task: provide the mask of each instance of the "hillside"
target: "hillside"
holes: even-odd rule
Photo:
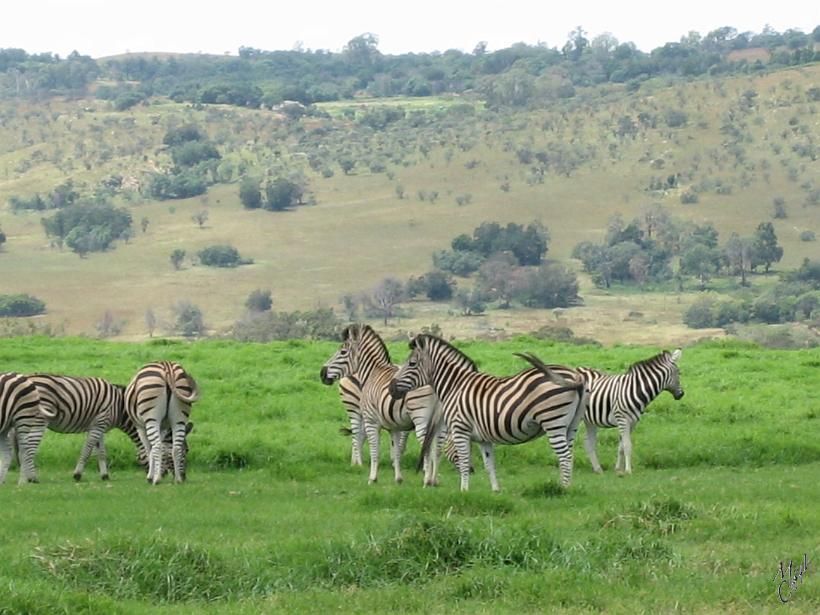
[[[760,221],[772,221],[785,252],[779,268],[792,268],[817,251],[817,244],[799,241],[802,230],[820,232],[817,93],[820,65],[805,68],[737,77],[707,78],[686,83],[658,79],[643,82],[638,89],[614,84],[580,90],[576,96],[541,109],[499,112],[459,98],[401,102],[404,118],[376,123],[363,121],[383,107],[381,101],[327,104],[328,113],[294,119],[275,111],[179,104],[160,99],[119,112],[100,100],[55,100],[44,103],[2,102],[0,110],[0,225],[8,239],[0,254],[1,292],[26,292],[45,300],[49,310],[44,319],[72,333],[91,333],[106,309],[125,322],[123,337],[145,337],[144,313],[150,308],[167,322],[172,304],[184,298],[202,307],[208,325],[216,331],[240,317],[247,294],[258,287],[272,289],[276,311],[338,305],[341,294],[368,289],[389,274],[402,279],[430,270],[432,253],[448,247],[451,239],[486,220],[525,223],[538,219],[551,231],[550,258],[567,259],[577,242],[603,238],[609,216],[619,211],[627,221],[657,202],[682,219],[713,222],[723,238],[731,233],[750,234]],[[48,193],[70,177],[79,193],[90,195],[111,175],[123,176],[135,190],[120,189],[112,199],[130,210],[137,236],[111,250],[81,258],[69,250],[51,247],[36,212],[12,213],[8,199]],[[661,339],[675,341],[691,337],[679,319],[692,294],[617,296],[587,287],[581,292],[587,306],[568,309],[562,317],[576,330],[609,341],[647,341],[649,323]],[[190,199],[155,201],[144,191],[151,173],[172,167],[162,136],[186,122],[201,126],[220,151],[219,181],[206,194]],[[238,181],[242,174],[262,175],[280,172],[300,175],[307,183],[309,204],[285,212],[245,211],[240,203]],[[413,304],[407,325],[452,322],[452,329],[471,333],[498,328],[529,331],[553,315],[539,310],[494,311],[476,319],[462,319],[435,305]],[[254,263],[233,269],[214,269],[193,264],[192,258],[203,246],[230,243]],[[772,202],[778,196],[785,201],[788,218],[772,220]],[[178,272],[170,265],[169,254],[178,247],[189,255]],[[548,152],[552,158],[540,167],[519,152]],[[611,327],[637,308],[646,320]],[[205,208],[210,216],[202,229],[190,218]],[[357,162],[348,175],[337,164],[343,155]],[[681,194],[695,189],[699,202],[682,205]],[[139,227],[143,217],[150,221],[144,234]]]

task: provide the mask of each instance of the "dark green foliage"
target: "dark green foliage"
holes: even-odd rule
[[[342,324],[331,308],[321,308],[313,311],[297,312],[284,312],[274,313],[270,311],[251,313],[234,324],[230,333],[230,338],[245,342],[268,342],[276,340],[303,339],[313,339],[338,340],[342,329]]]
[[[432,301],[446,301],[451,299],[455,290],[456,284],[451,275],[441,270],[433,270],[417,278],[411,278],[406,285],[406,291],[409,297],[414,297],[422,293]]]
[[[170,146],[178,146],[186,143],[202,141],[206,139],[206,135],[199,127],[194,124],[187,124],[177,128],[167,131],[163,139],[163,144]]]
[[[131,230],[132,216],[126,209],[113,207],[107,204],[93,204],[91,205],[75,205],[68,207],[41,221],[47,235],[54,238],[60,246],[64,243],[77,253],[83,255],[91,252],[108,250],[115,240],[126,236]]]
[[[472,236],[464,234],[457,237],[452,241],[452,249],[457,252],[470,252],[478,254],[485,258],[500,252],[509,252],[513,254],[520,265],[538,265],[548,249],[549,233],[543,226],[535,222],[531,223],[525,228],[521,224],[509,223],[505,228],[496,222],[485,222],[474,229]]]
[[[477,270],[485,259],[482,255],[474,252],[470,252],[454,250],[445,250],[434,253],[433,258],[433,263],[438,269],[449,272],[457,276],[463,277],[467,276]]]
[[[3,244],[5,244],[7,237],[5,234],[2,230],[2,228],[0,228],[0,249],[2,249]]]
[[[245,303],[245,307],[252,312],[265,312],[270,310],[272,306],[272,294],[270,290],[256,289],[250,293]]]
[[[816,241],[816,235],[814,231],[808,230],[804,230],[799,234],[800,241],[807,242],[811,242]]]
[[[172,308],[175,315],[175,332],[186,337],[197,337],[205,334],[205,327],[202,310],[199,307],[187,301],[184,301],[177,304]]]
[[[171,154],[174,164],[181,167],[190,167],[209,160],[217,160],[221,157],[215,146],[209,143],[197,141],[190,141],[171,148]]]
[[[768,222],[764,222],[759,224],[753,237],[753,249],[752,270],[758,265],[763,265],[766,272],[768,272],[772,264],[780,261],[783,255],[783,249],[779,244],[772,223]]]
[[[576,275],[563,264],[556,262],[547,262],[536,269],[526,272],[515,288],[514,298],[527,307],[536,307],[547,308],[566,307],[580,303],[578,280]]]
[[[4,294],[0,296],[0,317],[23,317],[32,316],[44,313],[46,309],[45,303],[37,298],[27,294]]]
[[[198,257],[203,265],[215,267],[235,267],[240,265],[253,263],[250,260],[242,259],[237,249],[229,245],[215,245],[209,246],[198,252]]]
[[[266,196],[265,209],[273,211],[281,211],[300,204],[305,189],[299,184],[286,178],[277,178],[266,185],[265,192]]]
[[[205,179],[194,169],[186,169],[186,170],[168,174],[154,173],[151,177],[149,182],[148,191],[151,196],[159,200],[188,198],[205,193],[208,185]]]
[[[185,250],[178,248],[173,250],[170,256],[170,260],[175,269],[179,270],[186,254]]]
[[[10,197],[9,202],[13,211],[29,210],[40,211],[51,209],[58,209],[75,204],[78,201],[80,194],[74,190],[73,180],[69,179],[55,188],[45,199],[38,194],[28,198],[18,197],[14,196]]]
[[[259,209],[262,205],[262,195],[260,189],[260,181],[249,176],[244,176],[241,181],[239,190],[240,200],[245,208],[250,209]]]
[[[129,91],[118,95],[114,101],[114,108],[118,111],[124,111],[131,108],[145,100],[145,95],[136,91]]]

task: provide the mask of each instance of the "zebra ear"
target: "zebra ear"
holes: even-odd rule
[[[410,339],[409,343],[409,347],[411,350],[415,350],[418,346],[419,342],[419,336],[415,336]]]
[[[350,325],[346,327],[345,327],[342,332],[342,341],[345,342],[350,338],[351,334],[351,329],[356,325]]]
[[[672,362],[677,363],[679,360],[682,354],[682,350],[681,349],[677,349],[671,354],[671,358]]]

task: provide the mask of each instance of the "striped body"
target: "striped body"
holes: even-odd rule
[[[0,483],[4,482],[6,474],[11,464],[12,452],[8,437],[9,432],[14,429],[17,443],[22,453],[19,483],[38,482],[34,458],[45,430],[47,419],[40,406],[40,397],[36,386],[30,379],[15,373],[0,373]]]
[[[398,368],[391,361],[386,347],[380,337],[368,325],[351,325],[344,330],[342,347],[324,364],[320,375],[323,382],[328,385],[340,379],[355,377],[360,386],[359,406],[362,428],[368,439],[370,450],[370,466],[369,483],[377,481],[380,438],[380,431],[384,429],[389,432],[391,439],[391,454],[396,482],[402,482],[400,459],[406,445],[408,433],[413,429],[420,441],[425,437],[428,424],[438,403],[430,387],[417,391],[405,400],[394,400],[389,393],[389,385]],[[425,465],[425,484],[436,484],[436,460],[429,460]]]
[[[163,440],[169,431],[172,439],[172,457],[176,483],[186,479],[186,457],[185,438],[187,434],[191,404],[199,399],[199,390],[196,381],[178,363],[163,361],[144,365],[132,379],[125,391],[125,405],[127,414],[136,427],[139,437],[149,455],[148,481],[155,485],[161,480],[163,473]]]
[[[576,371],[583,376],[590,391],[589,400],[584,415],[586,430],[585,447],[594,471],[599,474],[603,470],[597,458],[596,445],[598,428],[619,428],[620,438],[615,470],[629,474],[633,471],[631,458],[632,450],[631,434],[650,402],[666,389],[677,400],[684,396],[680,383],[678,363],[682,351],[678,349],[672,353],[665,351],[646,360],[635,363],[625,373],[612,375],[591,368],[579,367]]]
[[[537,367],[509,377],[498,377],[478,371],[475,363],[460,351],[443,340],[432,335],[419,335],[411,343],[411,356],[396,375],[391,386],[391,392],[398,397],[420,386],[431,385],[441,402],[441,415],[457,452],[462,491],[469,488],[469,450],[471,441],[478,442],[493,491],[500,490],[495,473],[493,444],[518,444],[546,435],[559,460],[561,481],[564,486],[570,485],[572,470],[572,443],[580,421],[585,401],[583,381],[577,374],[570,380],[558,377],[533,356],[524,357]],[[435,438],[430,438],[424,443],[423,452],[433,445]]]

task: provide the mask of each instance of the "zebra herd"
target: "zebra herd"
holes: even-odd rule
[[[47,428],[58,433],[88,433],[73,475],[75,480],[80,480],[91,453],[96,451],[101,479],[108,480],[109,474],[104,434],[115,427],[123,431],[136,445],[140,465],[147,466],[149,483],[157,484],[163,476],[163,467],[173,467],[176,482],[184,482],[187,450],[187,436],[194,424],[189,420],[191,405],[200,397],[196,381],[178,363],[162,361],[144,365],[126,387],[95,377],[78,377],[47,374],[22,375],[15,373],[0,373],[0,484],[4,481],[13,457],[20,457],[20,483],[39,481],[33,459]]]
[[[401,367],[392,363],[385,343],[369,325],[353,324],[343,330],[341,346],[323,366],[319,374],[324,385],[339,381],[341,398],[350,419],[353,465],[361,465],[361,444],[366,435],[370,446],[370,484],[377,480],[380,429],[391,433],[391,458],[397,482],[401,482],[400,460],[409,432],[413,430],[423,447],[419,464],[424,470],[424,486],[437,484],[439,448],[443,442],[448,457],[459,470],[461,490],[469,489],[471,441],[478,443],[493,492],[500,490],[495,469],[494,444],[522,444],[545,434],[559,461],[560,482],[565,487],[571,484],[573,464],[573,442],[582,418],[586,427],[586,449],[595,473],[602,471],[596,452],[597,428],[617,427],[620,435],[616,471],[632,473],[631,433],[649,403],[666,389],[676,400],[683,397],[678,365],[682,350],[666,351],[631,366],[625,374],[609,375],[593,368],[546,365],[532,354],[519,354],[531,367],[513,376],[499,377],[479,371],[474,361],[445,340],[430,334],[417,335],[410,343],[411,355]]]

